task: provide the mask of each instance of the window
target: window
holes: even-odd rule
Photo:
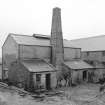
[[[105,51],[104,52],[103,50],[102,55],[105,56]]]
[[[41,82],[41,74],[36,74],[36,80],[37,82]]]

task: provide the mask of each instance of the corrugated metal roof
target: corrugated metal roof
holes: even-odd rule
[[[83,69],[87,69],[90,68],[88,69],[92,68],[90,69],[94,68],[94,67],[85,62],[81,60],[75,60],[71,61],[67,61],[63,63],[72,69],[76,70]]]
[[[14,34],[11,35],[15,41],[19,44],[28,45],[37,45],[50,46],[50,43],[48,39],[42,39],[36,38],[32,36],[24,35],[12,35]]]
[[[13,38],[18,44],[27,45],[34,45],[47,46],[52,46],[50,44],[50,40],[46,38],[40,38],[33,36],[24,35],[10,34]],[[73,46],[72,46],[70,42],[68,40],[64,40],[63,43],[64,43],[64,47],[68,47],[77,48]],[[38,36],[38,35],[37,34],[37,36]],[[41,35],[40,34],[40,36],[41,36]],[[42,34],[42,36],[43,36],[43,35]]]
[[[81,48],[82,51],[101,51],[105,50],[105,35],[102,35],[94,37],[83,38],[69,41],[71,42],[71,45]]]
[[[42,60],[26,60],[21,63],[31,72],[50,72],[55,71],[51,66],[44,61]]]

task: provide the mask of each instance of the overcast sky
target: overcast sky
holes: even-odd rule
[[[9,33],[26,34],[32,35],[34,33],[41,34],[50,35],[51,30],[52,12],[52,8],[56,7],[60,7],[61,8],[62,18],[62,24],[63,34],[64,38],[69,39],[74,39],[84,37],[101,35],[105,34],[105,0],[0,0],[0,47],[1,47],[5,39]]]

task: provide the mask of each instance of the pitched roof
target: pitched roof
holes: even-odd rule
[[[78,47],[80,47],[82,51],[101,51],[105,50],[105,35],[101,35],[99,36],[91,37],[78,39],[74,40],[72,40],[70,41],[71,45]]]
[[[32,36],[24,35],[17,35],[13,34],[11,35],[15,41],[19,44],[28,45],[37,45],[50,46],[50,43],[48,39],[42,39],[36,38]]]
[[[49,64],[42,60],[38,60],[40,59],[36,60],[26,60],[21,63],[31,72],[51,72],[55,71],[54,68],[52,68]]]
[[[16,42],[16,43],[26,45],[36,45],[47,46],[51,46],[50,43],[50,39],[49,41],[50,37],[49,36],[43,35],[36,35],[36,38],[35,36],[23,35],[14,34],[10,34]],[[64,47],[67,47],[75,48],[77,47],[73,47],[71,44],[68,40],[64,40],[63,43],[64,43]]]
[[[63,63],[72,69],[77,70],[81,69],[79,70],[84,69],[90,69],[91,68],[92,69],[94,67],[85,62],[81,60],[73,60],[71,61],[66,61]]]

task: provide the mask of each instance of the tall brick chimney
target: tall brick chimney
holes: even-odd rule
[[[64,60],[64,55],[63,40],[62,30],[61,19],[61,9],[57,7],[55,8],[53,8],[52,24],[51,31],[51,36],[50,43],[51,41],[52,50],[51,63],[58,69],[56,70],[61,70],[62,68],[62,64]]]

